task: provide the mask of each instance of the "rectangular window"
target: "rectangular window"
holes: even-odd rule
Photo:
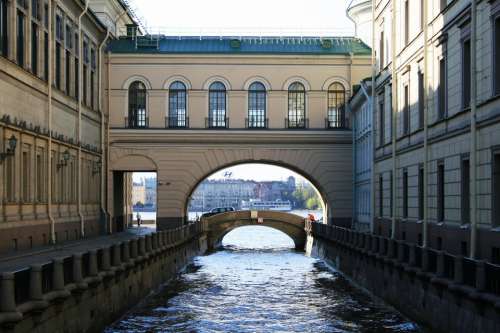
[[[82,86],[83,92],[82,96],[83,102],[84,105],[88,105],[87,96],[87,66],[85,65],[83,65],[83,69]]]
[[[80,93],[79,88],[80,90],[79,83],[79,62],[78,58],[75,58],[74,65],[74,86],[75,92],[74,92],[76,100],[77,98],[78,100]]]
[[[24,67],[25,63],[25,18],[24,14],[20,11],[18,9],[17,16],[17,62],[19,66]]]
[[[469,159],[462,159],[461,168],[461,220],[462,224],[470,223],[470,164]]]
[[[463,98],[462,102],[464,108],[470,107],[471,97],[471,43],[470,39],[463,41],[462,48],[462,94]]]
[[[423,166],[419,166],[418,177],[418,218],[420,221],[424,219],[424,170]]]
[[[393,175],[391,170],[390,175],[390,215],[391,217],[394,216],[393,209],[394,198],[393,183]]]
[[[444,162],[443,164],[442,162],[438,164],[437,173],[437,218],[438,222],[440,222],[444,221],[445,217],[445,177]]]
[[[493,212],[492,217],[493,226],[496,227],[500,226],[500,152],[495,152],[493,156],[493,164],[492,169],[493,173],[492,178],[492,193],[493,191],[492,200],[492,208]]]
[[[9,43],[8,25],[9,19],[9,11],[8,0],[0,0],[0,54],[5,57],[8,57]]]
[[[33,22],[32,24],[31,39],[31,64],[32,72],[34,75],[38,75],[38,53],[39,51],[38,44],[39,37],[38,26],[37,24]]]
[[[71,74],[71,63],[70,58],[71,60],[71,55],[69,50],[66,50],[65,55],[66,53],[65,59],[66,57],[65,66],[65,78],[66,94],[69,95],[71,94],[71,82],[70,78]]]
[[[379,177],[379,213],[379,217],[383,217],[383,192],[384,194],[383,187],[383,177],[381,174]]]
[[[45,32],[44,35],[44,77],[45,81],[48,81],[49,69],[49,40],[48,32]]]
[[[494,73],[494,94],[499,96],[500,92],[500,17],[497,17],[494,21],[493,34],[494,32],[494,50],[493,54],[494,60],[493,59]]]
[[[404,14],[405,16],[404,21],[405,19],[404,26],[404,45],[408,45],[409,41],[409,27],[410,27],[409,23],[410,19],[409,10],[409,0],[406,0],[404,3]]]
[[[35,181],[36,187],[36,201],[39,203],[43,202],[43,182],[45,177],[44,174],[44,167],[42,161],[42,156],[43,152],[41,152],[37,154],[36,159],[36,183]]]
[[[379,50],[380,55],[379,59],[380,63],[380,70],[382,71],[385,65],[384,51],[384,32],[383,29],[380,33]]]
[[[403,173],[402,182],[404,183],[402,184],[403,190],[403,218],[407,218],[408,216],[408,174],[407,170],[404,170]]]
[[[385,120],[384,103],[382,100],[379,104],[379,145],[382,146],[383,146],[385,139],[385,132],[384,134],[385,128]]]
[[[409,133],[410,112],[409,107],[410,109],[409,92],[409,86],[405,84],[404,89],[404,102],[403,115],[402,113],[403,119],[403,135],[405,135]]]
[[[90,74],[90,95],[91,103],[90,105],[92,109],[95,109],[95,81],[95,75],[94,71],[91,71]]]
[[[419,122],[419,128],[423,128],[424,126],[424,115],[425,109],[424,80],[424,75],[422,71],[418,71],[418,102]]]
[[[446,112],[446,61],[444,57],[439,61],[439,75],[438,98],[438,120],[441,120],[445,118]]]
[[[61,47],[60,43],[56,42],[55,59],[55,84],[56,88],[60,90],[61,88]]]
[[[8,158],[2,163],[5,163],[5,167],[6,171],[5,170],[6,180],[6,197],[8,202],[15,202],[15,156]]]
[[[40,0],[32,0],[31,3],[32,18],[36,20],[40,20],[41,16]]]
[[[29,187],[31,178],[30,175],[30,159],[29,152],[27,151],[23,151],[22,156],[22,193],[23,203],[27,203],[30,202],[30,194]]]
[[[425,11],[424,5],[424,1],[426,0],[420,0],[420,31],[422,31],[424,27],[425,21],[424,23],[425,17],[424,13],[425,15],[424,9]]]

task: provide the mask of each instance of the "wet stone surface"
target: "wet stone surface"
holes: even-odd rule
[[[417,326],[390,308],[355,288],[337,273],[328,268],[322,261],[307,257],[291,248],[293,244],[287,236],[271,229],[260,227],[238,228],[226,236],[223,249],[207,256],[197,257],[187,269],[158,293],[149,297],[105,331],[109,332],[302,332],[422,332]]]

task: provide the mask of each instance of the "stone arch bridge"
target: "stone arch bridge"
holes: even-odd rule
[[[222,238],[231,231],[239,227],[246,226],[257,225],[269,227],[280,231],[288,235],[294,242],[296,250],[304,250],[306,242],[307,236],[305,229],[305,218],[294,214],[272,211],[235,211],[218,214],[208,217],[202,219],[207,236],[207,245],[209,250],[213,250],[221,246]]]

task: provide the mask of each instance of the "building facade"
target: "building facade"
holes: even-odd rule
[[[353,228],[362,231],[370,231],[373,219],[371,198],[372,188],[373,141],[372,116],[372,91],[371,80],[362,80],[349,101],[348,109],[351,125],[353,145],[353,153],[352,157],[353,165]]]
[[[344,102],[349,98],[352,84],[369,75],[370,71],[371,50],[357,38],[253,37],[185,37],[147,36],[135,38],[133,32],[129,37],[113,41],[109,48],[108,64],[111,77],[108,88],[110,111],[110,167],[108,180],[121,181],[113,176],[128,171],[155,171],[158,175],[158,224],[160,228],[178,225],[185,221],[189,199],[198,184],[215,171],[240,163],[270,163],[290,168],[309,179],[322,192],[325,202],[329,202],[329,216],[346,225],[351,222],[351,139]],[[108,205],[113,206],[114,195],[110,194]],[[113,182],[108,182],[108,188],[113,188]],[[120,216],[118,211],[112,215]]]
[[[0,0],[0,174],[0,252],[26,249],[36,246],[96,235],[105,231],[103,201],[104,154],[105,150],[104,131],[106,120],[105,110],[101,102],[102,90],[102,49],[108,37],[107,30],[84,1],[70,0],[65,1],[24,0],[20,1]]]
[[[375,217],[374,232],[448,252],[499,262],[500,235],[498,229],[500,214],[497,209],[500,203],[499,156],[500,132],[500,101],[497,97],[500,85],[500,19],[500,1],[438,1],[378,0],[373,2],[375,7],[374,32],[376,59],[374,98],[375,145],[373,206]]]

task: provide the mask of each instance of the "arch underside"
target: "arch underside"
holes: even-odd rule
[[[304,227],[304,218],[296,215],[282,212],[264,211],[254,212],[255,216],[249,211],[238,211],[233,212],[218,214],[205,219],[208,227],[208,238],[209,248],[214,249],[220,247],[223,237],[234,229],[245,226],[263,226],[272,228],[282,232],[289,236],[293,241],[297,250],[304,250],[307,236]],[[262,219],[262,223],[258,223],[257,217]]]

